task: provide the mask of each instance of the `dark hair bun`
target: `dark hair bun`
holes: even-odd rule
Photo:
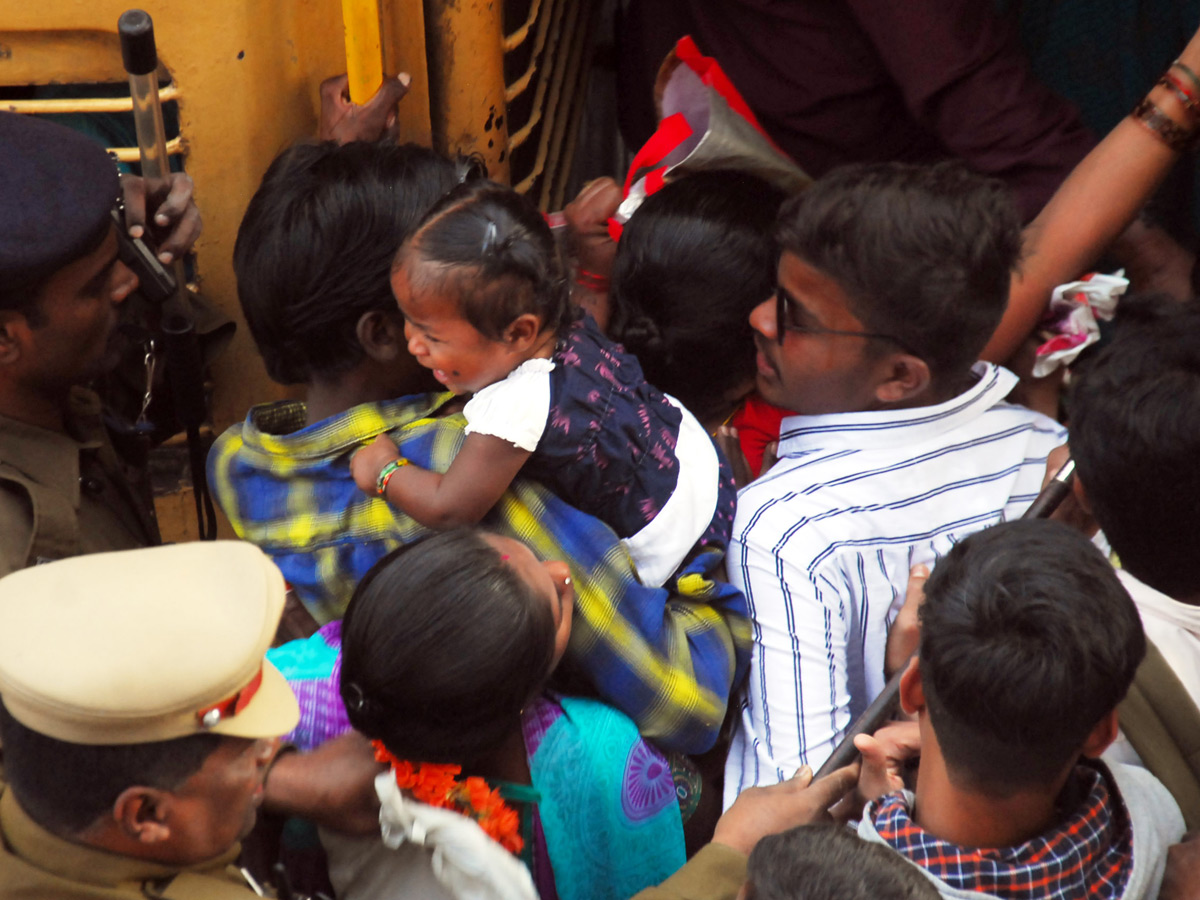
[[[664,338],[656,322],[643,313],[635,313],[625,327],[622,337],[626,349],[641,359],[659,355],[664,351]]]

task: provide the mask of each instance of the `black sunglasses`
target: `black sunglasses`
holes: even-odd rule
[[[869,339],[885,340],[894,343],[909,353],[913,352],[902,340],[891,335],[871,332],[830,329],[809,325],[799,321],[796,311],[801,308],[798,302],[781,286],[777,286],[774,293],[775,303],[777,342],[782,346],[786,330],[812,336],[821,335],[850,336]]]

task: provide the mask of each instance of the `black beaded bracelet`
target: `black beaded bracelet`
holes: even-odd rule
[[[1147,96],[1136,106],[1131,115],[1145,127],[1156,135],[1171,149],[1181,153],[1190,151],[1195,144],[1196,135],[1194,130],[1178,124],[1151,100]]]

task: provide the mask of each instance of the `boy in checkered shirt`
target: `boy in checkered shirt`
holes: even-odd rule
[[[1107,766],[1097,758],[1117,734],[1117,708],[1145,653],[1145,639],[1136,608],[1103,555],[1080,534],[1054,521],[1014,521],[968,536],[940,561],[926,584],[918,656],[903,675],[900,697],[905,711],[916,714],[921,735],[921,760],[914,794],[900,789],[869,803],[859,826],[860,837],[886,844],[923,870],[944,897],[959,898],[1152,900],[1158,895],[1168,847],[1184,833],[1183,817],[1166,789],[1145,770],[1119,765]]]

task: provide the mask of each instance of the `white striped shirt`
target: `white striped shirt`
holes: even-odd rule
[[[1018,379],[1007,370],[982,362],[973,369],[980,379],[968,390],[943,404],[908,409],[791,417],[782,421],[779,462],[768,474],[741,491],[728,558],[730,581],[744,591],[753,623],[754,644],[749,675],[725,772],[725,807],[747,786],[784,781],[805,761],[815,769],[829,756],[849,724],[884,687],[883,662],[887,632],[903,601],[910,566],[934,562],[960,539],[997,521],[1018,517],[1039,492],[1048,452],[1065,441],[1065,430],[1049,418],[1003,401]]]

